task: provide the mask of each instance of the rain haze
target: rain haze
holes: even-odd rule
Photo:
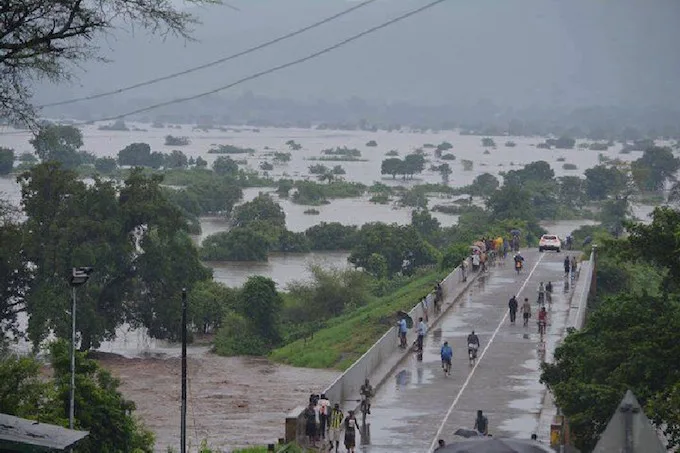
[[[671,106],[680,93],[680,87],[674,82],[680,69],[680,55],[673,48],[679,37],[680,3],[673,0],[564,1],[528,0],[504,1],[491,0],[469,1],[451,0],[318,58],[238,86],[219,95],[231,98],[250,92],[258,96],[307,102],[359,100],[377,103],[402,101],[417,105],[478,106],[483,103],[502,109],[567,109],[596,106]],[[188,7],[202,22],[196,26],[194,42],[148,35],[143,32],[116,31],[101,42],[103,55],[112,61],[108,64],[88,63],[76,72],[76,79],[71,85],[41,86],[37,88],[37,102],[50,102],[124,86],[202,64],[264,42],[341,11],[356,2],[333,0],[250,1],[232,0],[229,5]],[[419,0],[381,0],[318,28],[246,56],[209,69],[90,103],[90,108],[105,114],[123,113],[129,102],[161,101],[218,87],[250,74],[307,55],[426,3]],[[58,112],[68,114],[76,106],[68,106]],[[187,107],[178,105],[173,110],[182,111]]]

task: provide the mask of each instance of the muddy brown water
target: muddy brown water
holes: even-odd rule
[[[274,442],[283,436],[285,414],[307,400],[310,393],[317,393],[329,385],[340,373],[335,371],[296,368],[272,363],[262,358],[220,357],[213,354],[205,354],[200,356],[190,356],[188,360],[187,435],[191,451],[197,451],[197,446],[204,440],[217,451],[227,451],[244,446]],[[181,363],[178,357],[160,358],[125,358],[113,355],[108,355],[100,359],[100,363],[122,381],[121,390],[125,396],[136,403],[137,412],[146,426],[156,434],[156,451],[165,452],[170,446],[179,452],[181,371]]]

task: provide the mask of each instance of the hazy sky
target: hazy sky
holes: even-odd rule
[[[353,96],[382,101],[408,100],[424,104],[439,103],[466,104],[488,99],[502,106],[559,105],[574,106],[589,105],[674,104],[680,95],[680,51],[680,0],[449,0],[439,6],[312,61],[253,81],[223,93],[230,97],[247,91],[275,97],[310,99],[346,99]],[[226,0],[242,11],[238,12],[225,6],[194,9],[203,23],[196,30],[197,41],[188,43],[174,39],[163,40],[140,33],[122,32],[103,41],[102,53],[114,62],[107,64],[85,64],[75,84],[60,87],[44,86],[38,90],[40,100],[54,100],[115,88],[203,63],[255,45],[345,9],[354,2],[339,0]],[[164,100],[217,87],[257,71],[298,58],[423,4],[430,0],[382,0],[327,25],[270,48],[196,74],[127,93],[129,97]]]

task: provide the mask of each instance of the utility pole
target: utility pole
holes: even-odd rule
[[[74,429],[75,384],[75,354],[76,332],[76,287],[72,285],[72,305],[71,309],[72,327],[71,337],[70,360],[70,393],[69,402],[69,429]]]
[[[181,340],[182,344],[181,359],[181,453],[186,453],[186,424],[187,402],[187,352],[186,348],[187,342],[187,299],[186,288],[182,288],[182,325]]]

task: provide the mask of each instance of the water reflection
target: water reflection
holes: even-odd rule
[[[402,387],[406,386],[410,383],[411,379],[411,372],[405,369],[397,373],[395,377],[396,379],[396,386],[398,387]]]

